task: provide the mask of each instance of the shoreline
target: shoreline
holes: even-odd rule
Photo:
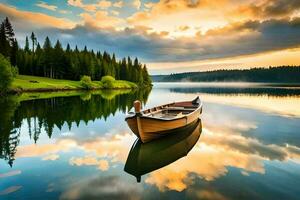
[[[17,75],[17,77],[13,80],[12,84],[9,89],[5,92],[0,93],[3,95],[30,93],[54,92],[80,91],[92,91],[103,90],[101,91],[110,90],[138,90],[144,88],[152,87],[152,85],[142,86],[142,87],[137,84],[136,83],[124,80],[114,80],[110,82],[110,86],[100,81],[91,81],[91,88],[85,88],[80,81],[67,80],[59,79],[52,79],[44,77],[31,76],[23,75]]]

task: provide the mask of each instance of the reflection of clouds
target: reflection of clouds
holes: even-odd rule
[[[209,190],[205,189],[207,190],[202,190],[192,191],[194,192],[189,194],[195,196],[193,199],[210,200],[224,200],[228,199],[221,194],[217,192],[212,190]]]
[[[122,134],[116,134],[112,136],[103,137],[99,137],[95,139],[82,141],[83,142],[79,142],[80,145],[83,150],[88,153],[94,153],[99,157],[103,157],[110,158],[112,162],[120,162],[120,161],[124,162],[126,161],[129,148],[130,144],[132,144],[136,138],[136,136],[132,134],[126,133]]]
[[[98,166],[98,169],[104,171],[108,170],[109,166],[109,162],[120,162],[125,163],[130,146],[136,138],[133,134],[124,133],[122,134],[109,134],[103,137],[99,137],[95,139],[82,141],[78,141],[78,144],[83,151],[88,154],[93,153],[93,156],[90,155],[83,158],[76,158],[74,157],[70,159],[70,164],[73,165],[81,166],[83,165]],[[99,159],[104,158],[106,159]]]
[[[205,94],[201,94],[201,98],[205,101],[208,102],[224,104],[254,109],[265,112],[279,115],[287,117],[300,117],[300,109],[294,109],[300,107],[299,97],[294,97],[290,96],[284,97],[276,97],[264,95],[257,96],[249,95],[221,95]]]
[[[257,140],[256,139],[246,138],[242,136],[237,135],[233,135],[229,137],[224,137],[224,133],[219,134],[221,133],[210,132],[209,130],[205,129],[203,131],[210,134],[205,135],[203,138],[202,142],[211,146],[218,147],[216,148],[221,147],[226,150],[230,150],[235,149],[242,153],[247,154],[255,155],[256,154],[262,157],[266,158],[270,160],[284,160],[288,155],[287,149],[276,145],[266,145],[261,143]]]
[[[203,122],[203,132],[198,143],[190,152],[187,157],[179,160],[174,163],[152,173],[146,178],[145,182],[149,184],[154,185],[161,191],[171,190],[182,191],[194,183],[194,177],[199,177],[207,181],[212,181],[227,174],[229,167],[239,168],[244,176],[251,176],[251,173],[265,174],[264,162],[272,160],[286,161],[291,160],[295,162],[300,162],[300,148],[289,145],[282,146],[274,144],[265,144],[261,141],[244,135],[246,133],[259,127],[255,122],[232,118],[231,115],[218,117],[213,117],[213,115],[205,114]],[[125,163],[129,149],[136,137],[132,134],[115,130],[100,137],[86,138],[72,136],[59,139],[54,144],[34,145],[22,146],[18,148],[17,156],[22,157],[42,156],[46,157],[57,154],[62,151],[80,150],[85,154],[82,156],[73,156],[69,161],[70,165],[81,166],[91,166],[103,171],[108,170],[116,163]],[[85,197],[85,194],[77,194],[81,191],[70,190],[62,196],[65,198],[69,197],[74,199],[77,195]],[[207,199],[210,193],[197,194]],[[217,194],[212,193],[211,195],[217,199],[223,199]],[[102,192],[102,190],[91,194],[96,196]]]
[[[21,186],[12,186],[10,187],[9,187],[1,191],[0,190],[0,195],[6,195],[17,191],[23,187]]]
[[[78,183],[74,185],[71,185],[69,189],[61,195],[60,199],[64,200],[65,199],[71,200],[74,199],[78,200],[85,199],[114,199],[135,200],[140,199],[141,191],[139,187],[121,180],[117,177],[99,177],[92,179],[83,181]]]
[[[240,168],[243,175],[251,175],[250,172],[265,174],[264,161],[274,160],[285,161],[292,160],[299,163],[300,153],[300,149],[294,146],[281,146],[272,144],[270,145],[266,145],[255,139],[244,137],[237,132],[239,128],[232,125],[233,134],[231,134],[230,129],[227,127],[220,126],[207,123],[209,125],[204,128],[198,144],[193,148],[187,157],[179,160],[172,164],[152,173],[146,178],[145,182],[157,186],[160,191],[171,190],[181,191],[187,188],[188,185],[192,184],[194,175],[198,176],[207,181],[212,181],[227,174],[227,167],[231,167]],[[247,131],[243,125],[243,131]],[[247,128],[252,129],[253,125]]]
[[[49,154],[53,154],[62,151],[68,151],[77,146],[76,141],[69,139],[62,139],[53,144],[47,144],[39,145],[35,144],[22,146],[19,146],[17,150],[16,157],[34,157],[41,156]]]
[[[99,169],[103,171],[104,171],[108,170],[109,166],[109,164],[107,160],[98,160],[97,158],[93,157],[85,156],[87,157],[79,158],[81,157],[77,158],[73,157],[71,158],[69,163],[72,165],[81,166],[85,165],[90,166],[98,166],[98,170]]]
[[[126,133],[116,134],[110,133],[102,137],[84,139],[72,137],[64,138],[58,140],[52,144],[31,145],[19,146],[16,157],[42,157],[42,160],[57,160],[59,157],[58,152],[65,152],[73,150],[78,149],[82,151],[88,155],[81,157],[72,157],[69,161],[70,165],[83,166],[85,165],[90,166],[97,166],[99,170],[105,171],[108,170],[110,165],[109,162],[120,162],[125,163],[130,146],[136,138],[133,134]]]
[[[55,154],[51,154],[49,155],[48,155],[42,158],[42,160],[49,160],[53,161],[59,159],[59,155]]]
[[[12,171],[5,173],[0,174],[0,178],[3,178],[17,175],[21,174],[21,171],[19,170],[16,170]]]

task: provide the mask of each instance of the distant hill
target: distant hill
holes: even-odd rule
[[[279,67],[260,68],[256,68],[241,70],[221,70],[201,72],[191,72],[179,73],[168,75],[155,75],[151,76],[153,82],[182,82],[186,81],[195,82],[250,82],[281,83],[300,83],[300,66],[281,66]]]

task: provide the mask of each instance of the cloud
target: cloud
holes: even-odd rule
[[[136,200],[140,199],[141,194],[141,190],[138,186],[122,181],[119,177],[113,176],[107,177],[99,177],[88,180],[82,181],[76,184],[70,186],[59,198],[63,200],[66,199],[70,200],[77,199],[75,200],[92,199],[113,199]]]
[[[35,4],[36,6],[47,9],[52,11],[56,11],[57,7],[58,6],[52,5],[50,5],[44,2],[40,1],[39,3]]]
[[[133,15],[128,18],[128,23],[134,25],[141,25],[148,26],[152,28],[156,31],[167,31],[172,32],[176,31],[176,28],[180,26],[189,26],[194,28],[199,27],[204,30],[208,29],[212,27],[217,27],[221,25],[224,25],[228,22],[224,16],[224,11],[227,6],[225,2],[229,2],[225,0],[217,1],[219,2],[204,0],[199,1],[173,0],[172,1],[166,0],[162,0],[156,3],[146,4],[145,6],[146,10],[134,13]]]
[[[113,2],[113,6],[117,8],[122,8],[123,6],[123,1],[118,1],[114,3]]]
[[[62,29],[62,28],[67,29],[75,27],[75,23],[67,19],[62,18],[54,17],[41,13],[17,10],[16,8],[2,4],[0,2],[0,17],[3,18],[7,16],[8,17],[12,20],[14,26],[21,29],[28,28],[32,30],[36,28],[36,27],[43,28],[50,27],[54,27]]]
[[[74,28],[68,29],[74,23],[66,24],[65,20],[58,18],[47,16],[46,20],[41,20],[46,17],[40,17],[40,14],[18,11],[14,8],[1,5],[0,10],[4,13],[2,16],[8,15],[13,20],[13,25],[17,24],[17,28],[22,27],[27,33],[32,31],[32,26],[42,26],[35,31],[39,37],[44,37],[49,34],[54,39],[60,38],[64,44],[69,43],[73,45],[77,44],[81,46],[87,45],[90,48],[104,50],[111,52],[115,52],[119,57],[132,56],[137,56],[144,62],[178,62],[211,59],[228,58],[234,56],[238,56],[249,55],[299,47],[300,43],[300,18],[262,21],[264,22],[256,21],[234,22],[222,27],[211,29],[205,33],[199,32],[197,36],[193,37],[180,37],[175,39],[169,38],[170,32],[163,31],[154,33],[152,27],[136,26],[132,28],[126,28],[117,31],[114,27],[122,27],[126,26],[126,22],[121,18],[111,16],[105,11],[99,11],[93,14],[89,13],[82,13],[83,25],[78,25]],[[61,29],[49,28],[43,28],[48,22],[49,20],[49,26],[57,26]],[[68,35],[68,38],[61,38],[62,35]],[[63,30],[61,26],[67,26]],[[23,18],[27,18],[26,22]],[[189,31],[191,27],[185,31]]]
[[[97,9],[98,5],[96,4],[84,4],[82,0],[68,0],[67,3],[72,6],[81,8],[88,12],[95,12]]]
[[[287,16],[294,12],[295,11],[300,9],[300,1],[298,0],[289,0],[288,2],[284,0],[269,0],[265,3],[264,12],[265,16]]]
[[[83,13],[79,15],[83,18],[85,25],[90,26],[96,28],[112,28],[121,26],[124,21],[118,17],[110,16],[109,15],[107,11],[98,11],[93,15],[92,15],[88,13]]]
[[[114,10],[110,12],[112,13],[112,14],[116,16],[119,16],[120,13],[117,11]]]
[[[65,10],[60,10],[58,11],[62,14],[64,14],[73,13],[71,11]]]
[[[140,9],[141,5],[141,1],[139,0],[133,0],[132,4],[138,11]]]
[[[116,7],[121,6],[122,6],[122,3],[118,2],[117,2],[113,4],[111,1],[103,0],[100,1],[96,4],[83,3],[83,0],[68,0],[68,2],[67,3],[72,6],[81,8],[87,12],[95,12],[99,9],[97,8],[103,9],[107,9],[112,6],[112,5]]]
[[[145,8],[148,8],[149,9],[153,7],[154,5],[154,3],[153,2],[149,2],[144,4]]]
[[[112,3],[110,1],[102,0],[98,2],[98,6],[102,9],[106,9],[112,6]]]
[[[190,27],[188,26],[180,26],[177,28],[181,31],[186,31],[190,29]]]
[[[264,20],[268,19],[277,18],[287,17],[291,16],[296,12],[300,10],[300,2],[297,0],[291,0],[287,2],[288,1],[282,0],[266,0],[262,1],[255,1],[250,4],[241,5],[236,9],[229,13],[233,15],[233,17],[240,16],[240,17],[256,19]]]
[[[133,1],[140,11],[131,8],[128,18],[124,18],[122,10],[98,10],[101,8],[105,9],[109,7],[119,8],[123,7],[124,1],[111,2],[106,0],[91,3],[81,0],[68,0],[69,5],[81,8],[87,12],[75,13],[82,18],[76,22],[63,18],[59,18],[40,13],[17,10],[16,8],[0,4],[0,15],[3,19],[7,15],[11,20],[15,28],[20,45],[24,42],[24,36],[34,30],[41,39],[47,35],[55,39],[61,39],[63,44],[69,43],[73,45],[77,44],[81,46],[87,45],[90,49],[112,51],[119,57],[136,56],[143,62],[151,63],[151,67],[155,65],[162,69],[170,63],[181,62],[182,65],[186,62],[201,61],[216,61],[216,59],[231,59],[240,56],[247,56],[256,55],[296,48],[300,47],[300,40],[298,36],[300,32],[299,4],[297,0],[292,0],[286,3],[282,0],[244,1],[234,1],[222,0],[217,2],[207,0],[197,1],[175,0],[162,0],[156,3],[143,4],[139,1]],[[192,68],[193,70],[206,69],[212,69],[208,65],[202,64]],[[299,64],[294,60],[293,62],[283,56],[281,62]],[[270,59],[262,66],[269,66]],[[221,67],[229,67],[228,60],[226,66],[217,64]],[[148,11],[141,11],[142,5]],[[236,67],[242,63],[234,63]],[[186,66],[180,66],[183,71]],[[248,65],[250,57],[245,65]],[[71,37],[61,37],[66,35]],[[252,61],[251,65],[256,63]]]

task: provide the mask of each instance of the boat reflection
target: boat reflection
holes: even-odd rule
[[[179,130],[175,131],[172,135],[164,137],[158,140],[143,144],[138,138],[134,143],[129,153],[125,166],[124,171],[136,177],[138,182],[142,181],[141,180],[141,176],[170,164],[183,157],[187,155],[197,142],[199,138],[202,131],[202,124],[200,118],[193,123]]]

